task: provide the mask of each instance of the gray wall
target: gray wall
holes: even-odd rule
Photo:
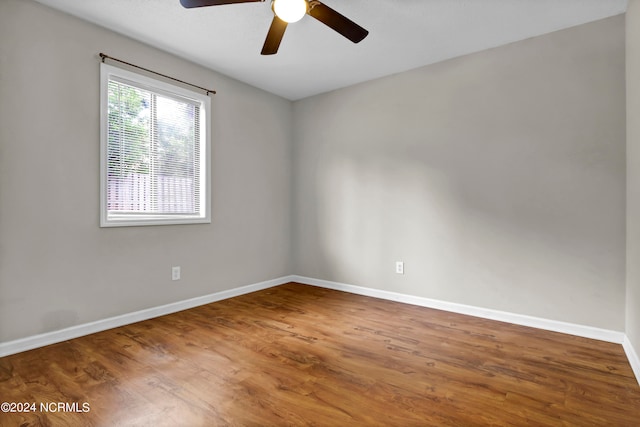
[[[640,82],[638,76],[640,76],[640,0],[630,0],[626,16],[626,27],[627,117],[627,282],[626,305],[626,333],[636,352],[640,352]]]
[[[290,273],[290,208],[292,103],[134,41],[27,0],[1,0],[0,5],[0,341],[6,341],[279,277]],[[99,52],[104,52],[219,91],[213,98],[212,223],[205,225],[166,226],[99,229]],[[182,266],[182,281],[171,282],[171,265]]]
[[[624,16],[618,16],[294,102],[294,225],[293,244],[295,274],[621,331],[625,328],[625,71]],[[394,274],[394,261],[405,261],[405,275]]]
[[[616,17],[396,75],[293,103],[282,99],[124,37],[29,1],[1,0],[0,5],[0,342],[15,339],[295,273],[302,275],[617,330],[625,329],[625,152],[624,17]],[[98,228],[99,69],[97,53],[102,51],[219,90],[213,101],[213,224],[105,229]],[[640,274],[630,270],[627,292],[627,333],[637,349],[640,345]],[[629,121],[629,219],[639,215],[640,158],[633,149],[635,129]],[[640,232],[629,229],[629,257],[639,258]],[[640,109],[640,93],[630,85],[629,115]],[[182,281],[170,280],[170,266],[182,265]],[[395,260],[405,260],[406,275],[393,274]],[[628,57],[640,57],[629,43]]]

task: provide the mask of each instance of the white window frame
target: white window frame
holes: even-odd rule
[[[211,170],[211,100],[208,95],[192,91],[179,86],[107,64],[101,62],[100,75],[100,209],[100,227],[140,226],[206,223],[211,223],[211,199],[210,194]],[[107,192],[108,100],[108,83],[112,76],[117,79],[123,79],[144,90],[150,90],[168,94],[172,94],[197,102],[200,106],[200,174],[199,178],[200,192],[200,212],[193,215],[173,215],[132,213],[128,214],[109,214],[107,207]]]

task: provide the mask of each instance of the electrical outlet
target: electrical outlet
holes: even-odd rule
[[[173,281],[180,280],[181,276],[181,270],[180,266],[176,266],[172,267],[172,279]]]
[[[396,264],[396,268],[395,272],[398,274],[404,274],[404,262],[400,261],[397,261]]]

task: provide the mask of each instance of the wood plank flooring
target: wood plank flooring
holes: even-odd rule
[[[0,359],[0,402],[70,404],[66,410],[0,413],[0,426],[348,426],[355,425],[378,426],[640,426],[640,390],[621,346],[593,340],[292,283]]]

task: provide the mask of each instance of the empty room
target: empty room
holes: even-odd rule
[[[640,0],[134,0],[0,0],[0,426],[561,426],[638,426],[640,415]]]

